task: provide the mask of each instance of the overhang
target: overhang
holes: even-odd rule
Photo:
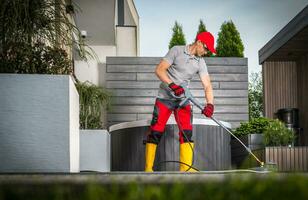
[[[263,47],[259,51],[259,64],[261,64],[265,61],[295,61],[304,55],[308,54],[308,6],[307,6],[297,15],[281,30]]]

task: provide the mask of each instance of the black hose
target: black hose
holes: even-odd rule
[[[191,169],[195,169],[193,170],[199,171],[201,171],[194,167],[193,168],[194,160],[194,150],[190,142],[189,142],[190,148],[191,146],[192,154],[192,164],[190,165],[186,163],[184,163],[180,161],[162,161],[158,163],[159,164],[153,166],[153,168],[154,168],[161,165],[165,163],[176,163],[183,164],[189,167],[186,171],[186,172],[190,170]],[[187,135],[186,135],[181,126],[180,123],[177,123],[179,127],[179,131],[183,133],[183,134],[186,139],[186,141],[189,141]],[[178,108],[179,110],[178,106],[175,110],[176,112],[176,116],[179,117],[178,112]],[[179,122],[179,120],[175,120],[177,121]]]

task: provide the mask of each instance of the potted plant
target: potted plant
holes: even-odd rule
[[[102,123],[102,109],[110,109],[111,107],[111,93],[104,88],[99,86],[97,86],[88,81],[84,82],[77,81],[76,86],[77,90],[79,94],[80,102],[80,128],[83,129],[99,129],[106,128],[106,125]]]
[[[290,146],[288,147],[294,146],[295,136],[294,132],[286,127],[285,124],[277,119],[273,120],[266,126],[263,136],[264,143],[267,147],[270,146]]]
[[[240,126],[234,130],[234,134],[248,147],[252,150],[263,149],[264,147],[263,138],[263,134],[265,130],[269,124],[272,120],[267,118],[261,117],[259,118],[255,118],[251,120],[248,122],[242,122]],[[238,167],[247,167],[247,163],[243,162],[247,159],[248,153],[244,147],[234,138],[232,138],[231,141],[231,149],[232,161],[232,165]]]
[[[262,153],[265,163],[274,163],[277,167],[278,171],[308,171],[308,167],[306,163],[308,156],[308,148],[304,147],[294,146],[294,143],[296,138],[295,134],[292,130],[288,129],[284,123],[277,119],[270,122],[270,123],[266,128],[264,132],[264,143],[266,146]]]
[[[253,150],[254,154],[267,164],[275,165],[278,171],[288,172],[291,171],[308,171],[308,167],[306,163],[308,155],[308,147],[304,146],[294,146],[294,142],[296,137],[293,131],[287,128],[285,124],[277,119],[273,119],[275,120],[270,120],[268,124],[265,128],[263,132],[263,140],[264,148],[258,149]],[[255,167],[259,165],[252,156],[248,155],[244,161],[243,167]]]
[[[106,128],[106,124],[102,123],[102,114],[105,114],[106,109],[110,109],[111,101],[111,95],[109,91],[102,87],[97,86],[87,81],[83,83],[77,80],[76,86],[80,99],[80,166],[80,171],[95,171],[106,172],[110,171],[110,137],[108,132],[105,128]]]
[[[74,25],[73,18],[66,10],[66,1],[54,0],[35,0],[29,1],[5,0],[0,3],[0,94],[0,152],[0,172],[79,172],[79,98],[74,83],[72,53],[74,46],[80,57],[85,58],[91,54],[81,36],[79,29]]]

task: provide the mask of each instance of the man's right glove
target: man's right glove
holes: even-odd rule
[[[180,96],[181,95],[185,92],[183,88],[183,87],[180,86],[172,82],[173,83],[171,83],[168,85],[171,90],[173,91],[176,96]]]
[[[214,109],[214,105],[209,103],[204,107],[203,111],[202,109],[202,114],[203,114],[207,117],[211,117],[213,115]]]

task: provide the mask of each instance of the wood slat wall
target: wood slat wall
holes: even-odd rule
[[[273,163],[277,164],[278,171],[283,172],[298,171],[303,172],[303,171],[307,172],[308,170],[308,148],[307,146],[305,147],[294,147],[290,148],[286,147],[266,147],[265,150],[265,159],[266,163]]]
[[[301,134],[302,137],[300,139],[301,144],[304,145],[308,146],[308,54],[304,55],[302,58],[298,60],[297,64],[298,68],[298,93],[299,97],[298,99],[299,117],[299,124],[302,129],[303,127],[303,130]]]
[[[276,113],[278,109],[288,107],[293,108],[298,106],[297,99],[298,95],[297,90],[297,73],[296,62],[288,61],[290,62],[273,62],[265,61],[262,66],[263,70],[264,104],[264,112],[265,116],[270,118],[274,118],[274,113]]]
[[[160,82],[154,73],[155,67],[160,61],[161,57],[107,57],[106,68],[106,87],[113,92],[113,108],[107,115],[108,125],[128,121],[133,121],[141,119],[150,119],[152,114],[155,97],[158,91],[158,87]],[[215,104],[215,115],[217,119],[226,121],[231,123],[233,128],[239,126],[240,122],[248,120],[248,73],[247,58],[205,58],[211,78],[214,90]],[[197,75],[191,83],[191,90],[194,96],[200,100],[200,102],[205,102],[204,93],[201,83]],[[199,110],[194,109],[194,118],[202,118]]]
[[[270,118],[274,118],[274,114],[278,109],[283,108],[299,108],[299,124],[300,128],[302,128],[300,140],[300,145],[308,145],[308,77],[308,55],[306,54],[300,58],[297,62],[293,61],[287,61],[283,62],[277,61],[268,61],[264,62],[262,67],[263,69],[264,109],[265,116]]]

